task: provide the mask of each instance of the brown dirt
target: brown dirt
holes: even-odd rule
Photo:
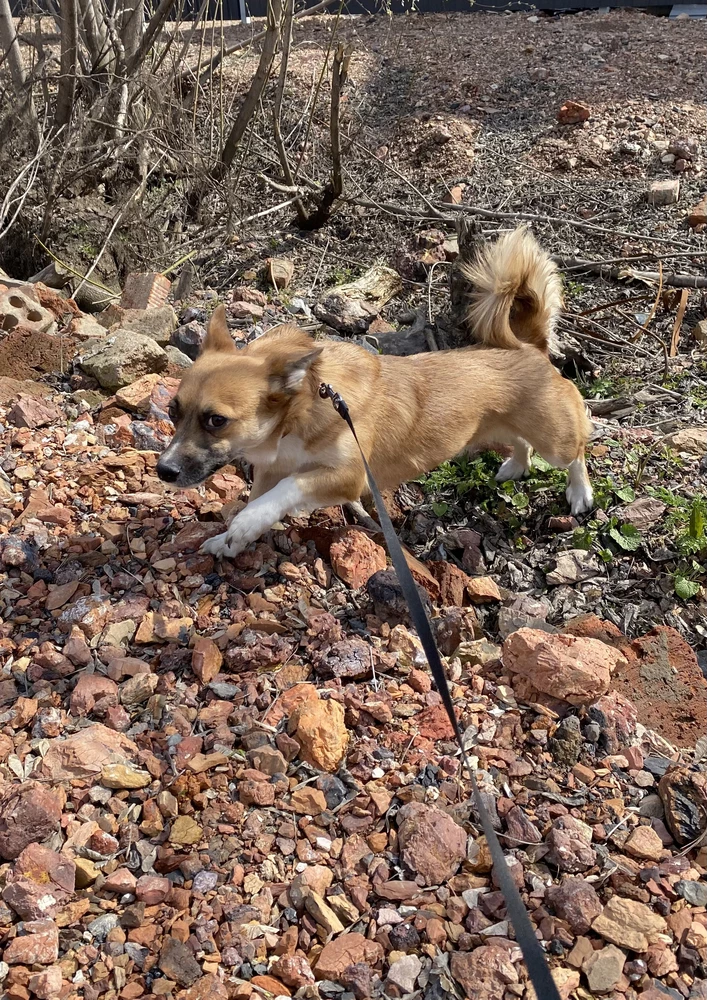
[[[658,626],[646,635],[635,640],[631,646],[635,654],[623,675],[615,675],[612,684],[613,689],[631,701],[637,708],[640,722],[647,727],[655,730],[674,745],[681,747],[693,747],[697,741],[707,733],[707,684],[693,651],[675,630],[666,626]]]
[[[66,371],[69,363],[76,353],[76,344],[68,338],[60,338],[37,332],[14,329],[1,343],[3,375],[17,380],[34,379],[43,375]]]

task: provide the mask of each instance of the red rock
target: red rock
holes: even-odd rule
[[[554,885],[549,887],[546,894],[546,899],[561,919],[566,921],[575,935],[582,935],[588,932],[594,919],[602,912],[603,906],[593,886],[582,878],[571,877],[564,879],[561,885]]]
[[[345,531],[331,544],[330,557],[333,571],[346,583],[354,589],[364,586],[374,573],[384,569],[387,563],[385,550],[374,542],[363,530],[353,528]]]
[[[596,639],[619,650],[629,661],[635,657],[631,642],[612,622],[603,620],[593,614],[584,614],[568,620],[562,627],[562,632],[578,637]]]
[[[399,880],[395,879],[382,883],[376,885],[376,894],[381,898],[390,901],[402,901],[413,898],[420,894],[420,888],[416,882],[408,880]]]
[[[553,822],[553,826],[546,838],[546,843],[549,849],[546,858],[549,863],[563,872],[574,873],[585,871],[593,866],[595,862],[595,853],[591,846],[592,833],[588,827],[571,816],[561,816]]]
[[[61,993],[62,987],[62,971],[60,965],[53,965],[48,968],[31,976],[28,985],[31,993],[39,1000],[53,1000]]]
[[[225,984],[217,975],[209,974],[200,978],[193,986],[177,995],[178,1000],[228,1000],[229,993]],[[125,995],[124,989],[121,993],[121,1000]]]
[[[266,991],[276,997],[281,996],[291,996],[291,992],[284,984],[274,977],[269,975],[256,975],[249,981],[255,986]]]
[[[267,296],[259,290],[246,285],[241,285],[234,288],[231,293],[231,302],[248,302],[263,307],[267,306]]]
[[[57,925],[49,919],[24,922],[23,929],[24,933],[19,935],[10,942],[5,949],[3,956],[3,960],[10,965],[50,965],[58,960],[59,936]]]
[[[125,732],[131,727],[131,720],[130,716],[126,710],[121,704],[116,706],[111,706],[106,710],[105,719],[105,725],[110,729],[119,732]]]
[[[145,414],[149,412],[152,395],[154,388],[161,380],[162,376],[156,373],[144,375],[129,385],[118,389],[115,395],[115,400],[118,406],[121,406],[128,410]]]
[[[287,258],[267,258],[265,264],[265,272],[270,283],[277,289],[282,289],[289,286],[294,276],[295,270],[294,262]]]
[[[238,789],[240,801],[246,805],[267,806],[273,805],[275,800],[275,787],[268,782],[258,781],[251,779],[246,779],[239,782]]]
[[[579,526],[577,521],[572,515],[563,515],[548,518],[548,530],[553,532],[562,533],[573,531]]]
[[[377,942],[366,939],[361,933],[351,932],[342,935],[326,944],[320,954],[314,970],[316,979],[338,981],[343,973],[351,964],[364,963],[374,966],[383,960],[383,947]]]
[[[445,561],[433,561],[426,564],[439,584],[439,603],[444,607],[450,606],[459,607],[463,605],[467,587],[472,579],[462,570],[452,563]]]
[[[219,648],[214,641],[204,637],[199,637],[194,641],[191,664],[193,672],[203,684],[209,684],[221,669],[223,657]]]
[[[452,952],[450,967],[452,975],[460,984],[469,1000],[504,1000],[507,986],[518,983],[519,977],[511,960],[507,949],[499,946],[484,945],[471,952]]]
[[[501,601],[501,594],[497,585],[491,577],[469,577],[466,586],[467,593],[472,603],[485,603]]]
[[[561,124],[577,124],[588,120],[591,116],[591,110],[587,105],[570,100],[568,100],[562,106],[557,114],[557,121]]]
[[[54,404],[46,400],[22,396],[9,412],[8,418],[11,423],[18,427],[24,427],[33,429],[63,422],[65,418],[61,410]]]
[[[23,920],[37,920],[54,916],[59,908],[70,899],[74,891],[76,868],[73,860],[38,844],[31,844],[23,850],[6,878],[6,884],[2,894],[3,900],[16,911]]]
[[[636,733],[638,717],[637,710],[626,698],[612,690],[607,695],[603,696],[593,703],[589,711],[590,718],[594,721],[598,722],[601,728],[601,737],[600,744],[607,754],[615,754],[624,746],[632,741]]]
[[[263,307],[253,303],[241,301],[231,303],[229,310],[232,317],[238,320],[253,320],[262,319],[264,312]]]
[[[454,731],[443,705],[439,704],[431,707],[417,714],[414,719],[419,735],[425,738],[435,740],[454,739]]]
[[[166,878],[145,875],[138,878],[135,889],[135,894],[138,901],[146,903],[149,906],[157,905],[165,902],[172,888],[172,883]]]
[[[659,861],[665,851],[660,837],[652,827],[643,825],[635,827],[624,846],[625,852],[641,860]]]
[[[502,657],[504,666],[517,676],[514,682],[515,695],[527,700],[537,700],[532,697],[533,690],[576,705],[589,703],[607,692],[613,671],[625,668],[627,664],[626,658],[614,648],[594,639],[585,639],[563,634],[553,635],[537,629],[520,628],[504,641]]]
[[[464,190],[464,186],[460,185],[455,185],[443,196],[442,201],[445,204],[458,205],[462,203]]]
[[[151,273],[130,273],[127,278],[120,301],[120,307],[124,309],[139,310],[155,309],[165,305],[172,282],[161,273],[153,272]]]
[[[61,806],[57,795],[44,784],[33,780],[20,785],[9,788],[0,800],[0,857],[6,860],[13,860],[19,856],[29,844],[42,842],[60,828],[61,816]]]
[[[428,693],[432,688],[432,680],[429,674],[422,670],[412,669],[407,678],[407,682],[413,690],[419,693]]]
[[[688,215],[688,223],[691,228],[695,229],[700,226],[707,226],[707,194],[705,197],[691,209]]]
[[[99,674],[82,674],[72,692],[70,704],[71,714],[79,717],[87,715],[91,712],[95,704],[99,699],[109,696],[118,697],[118,687],[115,682]]]
[[[137,882],[135,875],[128,868],[119,868],[107,876],[103,884],[103,888],[107,891],[122,894],[130,893],[134,895]]]
[[[326,799],[323,792],[308,785],[293,792],[290,800],[292,807],[296,813],[305,815],[316,816],[323,812],[327,807]]]
[[[133,759],[139,750],[133,741],[99,723],[95,723],[90,726],[79,730],[64,740],[53,742],[42,763],[40,771],[42,776],[55,781],[70,780],[76,778],[90,778],[101,773],[104,767],[114,762],[116,758],[123,759],[128,758]]]
[[[84,667],[93,662],[93,656],[83,634],[80,629],[74,628],[64,646],[62,652],[71,662],[75,667]]]
[[[314,982],[315,977],[305,957],[300,955],[284,956],[274,963],[271,970],[274,976],[287,986],[296,989]]]
[[[295,710],[289,718],[288,733],[298,741],[301,747],[300,758],[320,770],[333,772],[337,770],[345,754],[349,740],[349,733],[344,720],[344,710],[338,702],[331,699],[307,702]]]
[[[398,841],[403,862],[416,874],[421,875],[427,885],[443,884],[455,874],[467,853],[467,834],[449,815],[436,808],[416,802],[409,802],[398,811]]]

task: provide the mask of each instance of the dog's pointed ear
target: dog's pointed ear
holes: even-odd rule
[[[322,347],[318,346],[294,355],[290,353],[282,357],[279,362],[273,368],[270,379],[271,386],[274,392],[289,395],[295,394],[302,386],[308,374],[322,353]]]
[[[221,303],[214,311],[208,323],[207,334],[202,347],[202,353],[213,352],[226,352],[233,353],[236,349],[227,326],[225,308]]]

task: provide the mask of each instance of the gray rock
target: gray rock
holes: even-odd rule
[[[85,373],[93,377],[105,388],[113,390],[129,385],[144,375],[163,371],[169,364],[168,356],[155,340],[147,336],[130,331],[120,329],[92,347],[79,358],[79,365]]]
[[[165,305],[157,308],[142,309],[110,308],[101,316],[101,320],[119,326],[120,329],[127,330],[149,337],[162,346],[167,345],[178,324],[176,313],[170,305]]]
[[[165,350],[169,363],[174,366],[184,369],[189,368],[193,363],[192,359],[176,347],[172,345],[167,345]]]
[[[677,883],[675,887],[679,894],[689,903],[694,906],[707,906],[707,883],[700,881],[682,880]]]
[[[119,926],[119,918],[117,914],[113,913],[107,913],[88,924],[87,930],[95,940],[104,941],[111,930]]]
[[[414,990],[417,979],[422,969],[422,964],[419,958],[415,955],[407,955],[392,963],[388,972],[388,982],[394,984],[400,988],[404,994],[411,994]]]
[[[192,319],[191,321],[183,323],[174,331],[171,337],[171,344],[193,360],[196,360],[206,335],[206,329],[203,324]]]

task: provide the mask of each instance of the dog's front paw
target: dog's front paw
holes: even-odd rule
[[[200,548],[200,553],[213,555],[216,558],[232,557],[228,540],[228,531],[224,533],[214,536],[205,541]]]
[[[572,515],[578,515],[586,513],[593,509],[594,503],[593,492],[589,483],[580,483],[578,484],[570,484],[567,488],[566,493],[566,497],[570,507]]]

